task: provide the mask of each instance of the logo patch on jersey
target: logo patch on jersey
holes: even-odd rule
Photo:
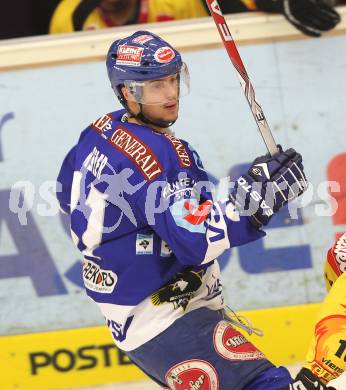
[[[187,201],[184,203],[184,207],[189,211],[189,214],[184,217],[184,219],[193,225],[198,225],[204,222],[208,216],[213,204],[212,201],[208,200],[206,201],[200,205],[196,206]]]
[[[92,291],[99,293],[103,293],[108,294],[112,293],[114,289],[117,282],[117,275],[110,270],[106,270],[102,269],[97,265],[90,261],[84,259],[83,266],[83,278],[85,287]]]
[[[205,298],[206,301],[213,299],[217,296],[221,295],[222,293],[222,285],[219,278],[212,275],[210,282],[207,284],[208,294]],[[223,303],[223,299],[222,297],[222,301]]]
[[[142,55],[144,50],[145,49],[140,47],[127,45],[120,45],[118,49],[116,60],[116,64],[118,65],[139,66],[141,61]]]
[[[185,176],[183,177],[179,175],[179,179],[173,182],[169,183],[163,188],[163,192],[162,193],[164,198],[167,199],[173,196],[175,200],[178,200],[184,198],[190,198],[192,195],[193,188],[196,183],[194,179]]]
[[[217,353],[226,359],[231,360],[256,360],[265,359],[265,356],[239,332],[231,326],[227,321],[224,320],[219,322],[215,328],[214,333],[214,347]]]
[[[154,306],[159,306],[168,303],[172,303],[175,309],[182,307],[184,312],[190,300],[194,297],[196,292],[202,284],[202,278],[204,274],[204,270],[197,272],[191,271],[184,273],[179,273],[174,276],[174,278],[163,287],[158,290],[151,295],[151,300]]]
[[[170,141],[174,148],[178,158],[180,166],[183,167],[188,167],[192,166],[190,158],[183,143],[182,143],[180,139],[176,138],[173,136],[168,134],[164,134],[166,138]]]
[[[130,316],[132,317],[128,317],[125,324],[121,324],[113,320],[107,319],[107,325],[111,331],[113,338],[119,342],[123,342],[126,338],[127,336],[127,332],[131,324],[134,317],[135,316]]]
[[[123,127],[117,128],[108,141],[110,144],[123,154],[127,156],[136,166],[145,179],[150,182],[159,176],[163,170],[161,165],[158,159],[149,146],[145,145],[143,142],[127,129]]]
[[[157,62],[162,63],[167,63],[174,59],[175,57],[175,53],[173,49],[167,46],[159,48],[154,54],[154,57]]]
[[[161,240],[161,247],[160,256],[163,257],[170,257],[172,253],[172,251],[171,249],[165,241]]]
[[[99,118],[94,122],[93,122],[91,126],[97,131],[102,133],[103,132],[107,130],[111,129],[112,122],[112,118],[108,115],[106,114]]]
[[[136,43],[143,44],[153,39],[153,36],[152,35],[144,34],[145,35],[141,35],[133,39],[132,41]]]
[[[136,254],[139,255],[148,255],[153,254],[153,235],[149,235],[137,234],[136,243]]]
[[[197,360],[188,360],[178,364],[171,368],[165,375],[166,382],[171,390],[176,390],[219,390],[219,382],[217,373],[214,367],[209,363],[203,360]]]
[[[196,224],[192,224],[184,218],[190,214],[188,210],[194,207],[198,209],[199,205],[197,199],[191,198],[188,202],[188,206],[185,199],[180,199],[174,202],[169,208],[171,214],[177,226],[181,227],[191,232],[196,233],[205,234],[206,230],[205,223]]]

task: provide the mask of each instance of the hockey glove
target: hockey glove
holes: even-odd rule
[[[333,29],[341,20],[340,16],[328,2],[327,0],[256,0],[256,5],[258,9],[268,12],[275,12],[283,14],[289,22],[302,32],[307,35],[315,37],[319,37],[324,32]]]
[[[286,387],[281,389],[282,390],[337,390],[333,387],[325,385],[316,378],[311,372],[311,371],[303,367],[297,375],[293,383]]]
[[[303,168],[301,155],[293,149],[289,149],[283,152],[280,146],[279,151],[274,157],[267,155],[256,158],[252,164],[248,172],[237,179],[234,190],[230,193],[230,198],[237,208],[240,214],[244,216],[248,216],[253,224],[257,227],[268,224],[272,216],[290,201],[302,194],[307,189],[307,183]]]

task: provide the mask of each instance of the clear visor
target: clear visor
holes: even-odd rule
[[[128,100],[147,105],[160,105],[174,102],[185,96],[189,93],[190,85],[189,86],[190,80],[187,66],[184,62],[180,70],[180,71],[171,75],[158,79],[142,81],[138,81],[128,80],[124,82],[124,86],[127,88],[128,92],[125,97]]]

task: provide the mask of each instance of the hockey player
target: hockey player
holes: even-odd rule
[[[307,361],[304,367],[311,372],[322,382],[326,384],[330,381],[339,377],[346,370],[346,297],[345,293],[346,289],[346,234],[345,232],[328,252],[327,258],[325,264],[325,276],[327,289],[329,293],[325,299],[319,311],[313,339],[307,355]]]
[[[156,382],[171,389],[225,389],[270,390],[287,388],[292,381],[286,368],[273,366],[260,351],[235,329],[228,321],[223,309],[224,305],[217,258],[225,249],[245,244],[265,236],[260,227],[268,224],[272,216],[288,202],[303,193],[307,185],[300,156],[294,149],[279,152],[275,157],[263,156],[256,159],[248,171],[237,180],[227,200],[212,202],[212,189],[198,154],[187,142],[175,137],[169,127],[177,120],[180,98],[189,90],[189,73],[178,52],[160,37],[147,31],[139,31],[128,37],[115,41],[111,46],[107,55],[107,69],[112,88],[125,109],[101,116],[83,131],[78,142],[66,156],[58,177],[61,187],[57,195],[62,209],[71,216],[71,234],[75,244],[84,255],[83,278],[88,296],[99,305],[116,345],[128,354],[131,360]]]

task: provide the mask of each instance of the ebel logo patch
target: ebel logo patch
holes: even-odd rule
[[[214,331],[214,347],[217,353],[226,359],[231,360],[256,360],[265,359],[265,356],[239,332],[231,326],[229,322],[225,321],[220,321],[217,325]]]
[[[139,255],[148,255],[153,254],[153,234],[149,235],[137,234],[136,241],[136,254]]]
[[[108,294],[112,293],[114,289],[117,282],[117,275],[110,270],[106,270],[102,269],[97,265],[90,261],[84,259],[83,266],[83,278],[85,287],[92,291],[99,293],[103,293]]]

